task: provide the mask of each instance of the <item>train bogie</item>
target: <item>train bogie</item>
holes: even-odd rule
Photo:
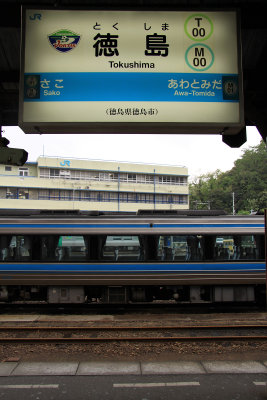
[[[106,304],[115,304],[156,303],[160,301],[167,301],[171,303],[192,304],[199,303],[254,302],[261,298],[264,291],[264,285],[239,285],[231,286],[227,285],[215,286],[190,286],[186,285],[181,287],[173,286],[88,286],[42,286],[38,287],[28,286],[0,286],[0,302],[33,302],[31,301],[45,302],[49,304],[89,304],[93,303]]]
[[[47,300],[49,304],[56,303],[72,304],[85,303],[85,294],[84,287],[82,286],[71,286],[67,287],[63,286],[50,286],[48,287],[47,296]]]

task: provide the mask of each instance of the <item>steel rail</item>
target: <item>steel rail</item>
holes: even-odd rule
[[[59,326],[52,327],[50,326],[8,326],[0,327],[0,331],[8,331],[12,330],[17,331],[32,331],[36,330],[43,331],[62,331],[60,330],[73,331],[83,330],[92,331],[98,330],[107,331],[114,331],[131,330],[135,331],[140,330],[183,330],[192,329],[194,330],[201,329],[199,330],[206,329],[254,329],[267,328],[266,324],[251,325],[249,324],[244,324],[242,325],[200,325],[172,326],[117,326],[119,327],[111,326],[89,326],[91,327],[85,326]]]
[[[97,342],[101,343],[114,342],[150,342],[155,341],[166,342],[170,341],[175,342],[175,341],[179,342],[186,341],[194,342],[203,341],[224,341],[228,340],[243,341],[252,341],[250,340],[258,341],[267,340],[267,336],[201,336],[197,337],[185,336],[180,336],[178,337],[128,337],[96,338],[9,338],[0,338],[0,343],[92,343]]]
[[[107,337],[22,337],[0,337],[0,343],[81,343],[106,342],[140,342],[173,341],[211,341],[242,340],[248,341],[267,340],[267,337],[265,333],[261,335],[250,334],[244,335],[228,335],[230,334],[211,336],[208,335],[204,336],[176,336],[169,335],[162,337],[162,331],[166,332],[171,330],[177,331],[188,330],[192,331],[203,330],[227,330],[259,329],[266,330],[267,325],[235,324],[237,325],[203,325],[166,326],[123,326],[116,327],[112,326],[101,326],[95,327],[81,326],[69,327],[27,326],[10,326],[0,327],[0,332],[12,332],[16,333],[25,331],[29,333],[33,332],[50,331],[50,333],[61,332],[70,332],[100,331],[100,333],[106,331],[120,332],[124,330],[128,330],[136,332],[153,331],[157,331],[161,332],[161,336],[133,336],[123,337],[119,336]]]

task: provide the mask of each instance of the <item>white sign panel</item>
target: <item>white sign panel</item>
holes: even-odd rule
[[[204,12],[182,11],[109,11],[24,9],[23,14],[23,35],[19,125],[27,133],[91,132],[96,133],[221,133],[238,133],[243,126],[242,82],[240,65],[237,15],[235,11]]]

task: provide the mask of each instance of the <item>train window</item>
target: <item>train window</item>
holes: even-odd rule
[[[86,247],[83,236],[60,236],[58,242],[55,252],[56,259],[59,261],[82,261],[86,259]]]
[[[158,249],[157,256],[158,260],[172,260],[194,261],[203,260],[203,249],[202,236],[196,235],[190,235],[186,236],[159,236]]]
[[[241,260],[250,259],[259,259],[260,257],[259,241],[257,239],[254,235],[250,235],[248,236],[238,236],[234,238],[235,240],[235,244],[236,258]]]
[[[235,249],[233,236],[216,236],[214,248],[214,257],[212,257],[216,260],[225,260],[234,259],[235,255]]]
[[[103,247],[102,257],[104,260],[121,261],[136,261],[141,259],[141,248],[138,236],[107,236],[105,243]]]
[[[0,262],[33,262],[39,260],[43,262],[84,262],[92,260],[99,262],[103,261],[122,262],[140,262],[152,260],[158,260],[158,262],[190,262],[207,260],[224,261],[230,260],[235,261],[264,260],[264,235],[258,235],[196,235],[142,235],[138,236],[122,235],[107,236],[103,235],[82,236],[76,235],[23,235],[1,234],[0,239]]]
[[[29,237],[21,235],[16,235],[18,236],[12,236],[8,238],[6,236],[5,241],[1,240],[1,260],[4,261],[27,261],[31,259],[31,243]]]
[[[259,248],[260,244],[253,235],[235,235],[231,236],[216,236],[215,244],[214,249],[214,260],[239,260],[260,259],[260,250]]]

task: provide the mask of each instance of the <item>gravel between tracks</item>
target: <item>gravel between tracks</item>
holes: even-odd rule
[[[0,362],[7,361],[115,361],[163,361],[218,360],[267,360],[267,342],[261,341],[256,342],[240,341],[231,342],[225,341],[217,343],[195,342],[187,342],[137,343],[123,342],[79,344],[0,344]],[[222,323],[226,321],[229,323],[267,323],[267,313],[258,313],[256,314],[207,315],[182,316],[168,315],[160,316],[161,324],[168,325],[179,324],[183,325],[194,324]],[[159,324],[159,316],[153,315],[134,315],[129,316],[116,316],[116,321],[112,323],[108,323],[103,320],[98,322],[94,322],[92,326],[115,325],[128,325],[132,324],[137,326],[146,325]],[[73,325],[70,315],[69,322],[64,321],[64,326]],[[55,315],[50,322],[51,326],[55,326]],[[11,323],[0,323],[4,326]],[[41,334],[45,338],[45,331]],[[46,321],[45,325],[50,324]]]
[[[158,343],[154,344],[142,343],[135,344],[131,343],[95,344],[60,344],[8,345],[0,345],[0,362],[5,361],[87,361],[129,361],[127,360],[150,361],[201,360],[201,359],[210,360],[267,360],[267,343],[256,342],[254,343],[242,341],[233,343],[225,342],[209,344],[205,343],[199,344],[193,342],[187,343]]]

